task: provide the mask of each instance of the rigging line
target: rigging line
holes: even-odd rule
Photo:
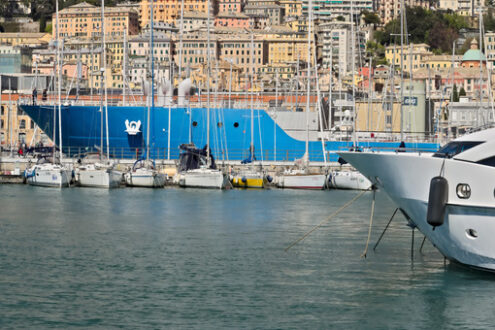
[[[373,190],[373,197],[372,201],[370,219],[369,226],[368,235],[364,251],[363,252],[361,255],[361,258],[366,258],[369,244],[371,235],[373,219],[375,206],[376,196],[376,190]]]
[[[307,237],[313,232],[317,229],[321,227],[324,223],[330,220],[335,216],[348,207],[365,193],[368,191],[362,191],[341,207],[336,211],[334,212],[328,217],[315,226],[301,237],[288,246],[284,251],[286,252],[291,248]]]

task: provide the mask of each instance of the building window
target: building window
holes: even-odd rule
[[[26,127],[26,121],[27,120],[24,119],[20,120],[19,128],[21,129],[25,129]]]

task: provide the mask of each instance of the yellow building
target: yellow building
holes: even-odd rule
[[[357,115],[356,124],[357,130],[363,132],[367,131],[379,133],[382,132],[400,132],[400,102],[393,102],[392,111],[388,110],[390,106],[389,103],[384,106],[382,100],[373,100],[369,106],[368,102],[356,102],[356,117]]]
[[[403,53],[401,53],[401,45],[391,45],[386,47],[385,56],[389,63],[394,63],[396,67],[400,67],[401,63],[401,56],[402,60],[404,71],[416,70],[421,68],[421,64],[424,62],[425,58],[434,55],[430,50],[430,45],[424,44],[412,44],[403,47]]]
[[[27,33],[18,32],[14,33],[0,33],[0,44],[6,44],[14,46],[35,46],[44,45],[48,44],[51,39],[51,35],[47,33]]]
[[[39,142],[42,141],[44,145],[48,145],[52,143],[47,136],[38,128],[33,120],[21,110],[17,108],[17,101],[9,101],[9,95],[3,94],[0,104],[0,146],[5,149],[12,147],[15,151],[23,143],[29,146],[30,144],[34,145]],[[15,100],[18,98],[16,94],[12,94],[10,97]]]
[[[59,28],[59,33],[62,38],[70,38],[74,37],[87,38],[101,37],[101,8],[93,5],[83,2],[59,11],[59,17],[60,21]],[[138,12],[131,8],[122,6],[120,7],[105,7],[105,34],[112,37],[127,34],[133,35],[138,33],[139,26],[138,21]],[[54,39],[56,36],[56,14],[54,13],[52,17],[53,27],[52,31]]]
[[[289,16],[295,17],[302,16],[302,1],[294,0],[283,0],[279,1],[279,3],[285,10],[285,16],[287,17],[291,17]]]
[[[268,54],[268,64],[290,62],[307,61],[308,57],[307,46],[307,33],[292,32],[289,28],[280,29],[275,29],[257,31],[264,39],[267,44]],[[310,52],[311,64],[314,61],[313,52]]]
[[[153,17],[155,22],[165,22],[173,25],[180,17],[182,2],[179,0],[154,0],[153,5]],[[207,13],[208,5],[209,1],[205,0],[183,0],[184,7],[184,11],[199,12]],[[139,23],[142,28],[148,24],[150,20],[150,0],[142,0],[140,4]],[[216,14],[216,1],[212,1],[211,15]]]
[[[451,55],[431,55],[429,56],[425,56],[421,64],[421,68],[441,69],[450,68],[453,66],[458,67],[461,61],[462,57],[463,56],[455,55],[453,60]]]

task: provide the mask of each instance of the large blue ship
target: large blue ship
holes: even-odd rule
[[[251,121],[252,111],[248,109],[228,109],[184,108],[152,107],[150,114],[150,156],[155,159],[179,159],[180,144],[194,143],[198,147],[206,146],[207,138],[207,114],[210,114],[210,147],[216,160],[242,160],[248,157],[251,143]],[[118,158],[135,158],[143,156],[146,151],[147,106],[108,106],[108,118],[109,148],[111,156]],[[99,106],[86,106],[64,105],[61,110],[63,151],[71,156],[97,150],[101,142],[101,122],[102,116]],[[255,158],[259,161],[292,161],[303,156],[305,151],[305,140],[292,137],[264,110],[253,110],[254,126],[254,140]],[[58,128],[58,110],[52,105],[19,105],[49,137],[53,136],[54,125]],[[309,142],[309,157],[311,162],[324,162],[324,151],[328,162],[337,161],[336,151],[352,147],[353,141],[325,141],[323,145],[320,139],[314,139]],[[359,141],[358,146],[365,148],[388,148],[392,150],[400,146],[398,142]],[[435,151],[439,146],[435,143],[415,143],[412,147],[427,151]],[[106,149],[106,136],[103,140],[104,151]],[[55,142],[59,146],[57,131]],[[103,126],[104,133],[107,127]]]

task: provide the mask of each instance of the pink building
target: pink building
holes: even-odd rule
[[[220,13],[225,12],[236,13],[240,13],[242,10],[242,2],[239,0],[222,0],[218,1],[218,9]]]
[[[215,26],[219,26],[235,28],[249,28],[250,26],[250,20],[248,16],[241,13],[236,13],[220,12],[215,19]]]

